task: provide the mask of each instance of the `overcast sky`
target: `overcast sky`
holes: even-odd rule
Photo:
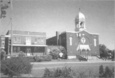
[[[75,27],[75,23],[74,21],[79,9],[79,7],[81,8],[81,12],[85,15],[86,19],[86,29],[91,33],[98,33],[99,35],[100,44],[104,44],[110,49],[115,49],[115,32],[114,15],[115,11],[114,0],[13,0],[13,9],[12,14],[13,22],[12,20],[13,26],[13,30],[33,31],[40,32],[46,32],[47,36],[47,38],[54,36],[56,31],[58,31],[62,32],[66,30],[67,31],[74,31]],[[7,11],[7,17],[2,20],[2,24],[0,26],[0,34],[5,34],[10,29],[10,20],[11,12],[9,8]]]

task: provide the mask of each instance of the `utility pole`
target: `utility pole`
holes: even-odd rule
[[[11,11],[11,15],[10,19],[11,23],[11,34],[10,32],[11,36],[11,55],[13,51],[13,41],[12,43],[13,39],[13,29],[12,25],[13,27],[12,20],[13,12],[12,14],[13,11],[12,0],[10,0],[10,5]]]

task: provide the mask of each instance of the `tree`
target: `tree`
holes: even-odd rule
[[[113,56],[111,57],[113,61],[114,59],[115,61],[115,56],[114,58],[115,54],[115,50],[113,50],[111,55]]]
[[[99,46],[100,58],[102,58],[107,59],[108,55],[108,50],[104,44],[100,44]]]
[[[5,18],[6,16],[6,9],[10,8],[9,7],[10,2],[9,2],[5,4],[4,3],[2,0],[0,2],[1,3],[0,8],[0,13],[1,11],[0,16],[0,18]]]

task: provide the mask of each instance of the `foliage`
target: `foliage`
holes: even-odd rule
[[[59,48],[64,55],[63,56],[64,59],[67,59],[67,52],[65,48],[61,46],[59,47],[61,48]]]
[[[103,77],[104,71],[103,65],[102,64],[99,68],[99,76],[100,78]]]
[[[45,72],[43,78],[73,78],[74,74],[74,73],[71,68],[70,68],[65,67],[61,69],[59,68],[53,70],[45,69]]]
[[[106,78],[115,78],[113,76],[113,72],[107,65],[105,69],[104,76]]]
[[[108,50],[105,45],[101,44],[99,45],[100,57],[100,58],[107,59],[108,55]]]
[[[20,57],[24,57],[25,55],[25,53],[21,51],[20,51],[18,55]]]
[[[51,51],[50,54],[52,57],[52,59],[58,59],[59,57],[59,55],[60,51],[56,49],[55,49]]]
[[[47,47],[50,49],[50,55],[51,55],[53,59],[58,59],[59,57],[59,53],[62,52],[64,54],[62,58],[65,59],[67,58],[67,53],[65,48],[61,46],[51,46]]]
[[[21,57],[19,58],[25,59],[30,62],[34,62],[34,60],[35,62],[34,57],[33,57],[27,56],[29,57]]]
[[[113,50],[111,56],[112,54],[112,60],[115,61],[115,50]]]
[[[0,55],[0,61],[5,59],[6,57],[6,52],[1,50]]]
[[[100,58],[104,59],[108,59],[115,60],[114,56],[115,54],[115,50],[109,50],[105,45],[101,44],[99,45],[100,57]]]
[[[9,77],[18,76],[20,76],[22,74],[27,74],[31,72],[31,70],[32,66],[28,60],[23,58],[18,57],[15,57],[1,61],[1,72],[5,74],[5,75],[9,75]]]
[[[114,70],[111,70],[107,65],[105,68],[105,72],[103,66],[101,65],[99,69],[99,77],[102,78],[114,78]],[[114,69],[114,68],[113,67],[113,69]]]
[[[4,53],[2,52],[0,52],[0,61],[3,60],[4,56]]]
[[[40,56],[36,56],[34,57],[34,61],[38,62],[45,61],[51,61],[52,60],[52,56],[50,55],[44,55]]]
[[[79,78],[87,78],[87,75],[86,77],[85,72],[79,72],[78,77]]]
[[[111,70],[107,65],[104,69],[104,67],[102,64],[99,68],[99,74],[92,71],[93,70],[87,69],[82,71],[82,70],[77,71],[79,70],[75,71],[74,71],[70,68],[65,67],[61,68],[53,69],[48,69],[46,68],[44,73],[43,78],[114,78],[114,69],[113,71],[114,68]]]
[[[115,57],[115,50],[109,50],[110,58],[110,59],[114,61],[115,59],[114,55]]]

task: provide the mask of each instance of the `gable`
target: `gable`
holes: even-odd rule
[[[100,34],[96,33],[91,33],[85,30],[83,31],[78,32],[78,33],[87,35],[98,36]]]

